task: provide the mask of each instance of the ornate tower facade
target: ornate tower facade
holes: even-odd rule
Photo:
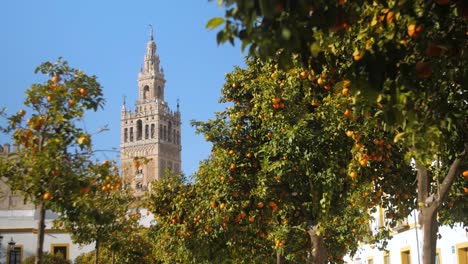
[[[122,107],[121,116],[121,134],[120,153],[122,173],[124,181],[132,186],[137,196],[142,195],[151,188],[151,183],[163,177],[166,169],[177,173],[181,172],[181,117],[178,103],[176,111],[172,111],[164,100],[165,84],[164,72],[160,64],[160,59],[156,52],[156,43],[155,45],[152,32],[147,47],[144,62],[138,74],[138,99],[135,104],[134,112],[127,108],[125,101]]]

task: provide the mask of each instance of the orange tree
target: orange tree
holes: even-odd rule
[[[249,48],[249,55],[266,59],[275,55],[278,50],[282,50],[279,60],[283,68],[292,67],[291,54],[300,54],[303,64],[321,72],[333,69],[342,78],[351,80],[350,91],[362,99],[357,111],[366,113],[369,108],[378,107],[383,118],[382,125],[399,132],[394,139],[404,145],[408,160],[413,159],[417,170],[417,187],[420,223],[424,238],[423,253],[423,263],[435,262],[435,247],[438,222],[449,223],[456,221],[467,223],[466,214],[460,213],[467,208],[466,194],[462,188],[468,183],[459,175],[466,170],[467,135],[466,131],[467,117],[466,91],[467,83],[467,50],[466,33],[468,29],[468,5],[466,1],[443,0],[389,1],[351,1],[341,0],[335,1],[279,0],[272,2],[260,0],[254,1],[221,0],[226,9],[225,18],[214,18],[208,22],[207,27],[214,28],[223,24],[223,28],[218,32],[218,42],[232,41],[237,37],[242,43],[242,48]]]
[[[313,263],[338,262],[347,252],[356,250],[358,241],[366,239],[371,242],[377,242],[378,238],[387,236],[387,230],[369,230],[366,224],[371,218],[370,214],[376,205],[382,205],[394,217],[393,221],[405,216],[413,205],[414,187],[409,179],[414,177],[411,168],[404,161],[399,144],[393,144],[393,133],[373,124],[378,122],[377,109],[371,110],[363,115],[355,111],[356,101],[350,96],[349,81],[333,82],[336,77],[332,72],[326,76],[311,69],[302,69],[296,57],[292,68],[286,71],[281,69],[272,61],[248,60],[246,69],[237,69],[232,73],[228,74],[221,101],[232,104],[225,111],[218,113],[215,119],[205,122],[195,122],[199,132],[204,133],[207,139],[213,143],[212,157],[202,163],[192,185],[187,186],[179,182],[176,195],[169,185],[162,183],[163,190],[155,189],[153,200],[158,223],[156,227],[160,234],[166,233],[168,246],[166,252],[174,254],[171,248],[178,249],[182,247],[195,257],[210,262],[219,262],[217,258],[254,263],[262,263],[267,259],[285,260],[292,263],[301,263],[306,260]]]
[[[45,62],[35,70],[51,78],[40,84],[33,84],[26,92],[25,106],[29,108],[30,114],[23,109],[8,117],[8,126],[2,129],[5,133],[10,133],[15,144],[19,146],[18,151],[13,153],[8,159],[0,161],[0,175],[5,176],[11,189],[21,193],[27,201],[33,202],[39,210],[38,237],[36,256],[36,263],[42,263],[42,250],[44,238],[45,218],[45,209],[52,209],[57,212],[63,212],[70,204],[71,198],[79,189],[86,174],[91,152],[91,142],[90,135],[75,123],[81,121],[86,110],[96,110],[104,104],[101,87],[94,76],[89,76],[79,70],[69,67],[67,62],[60,60],[56,63]]]
[[[114,233],[115,237],[111,237],[113,241],[118,239],[118,243],[110,247],[102,247],[99,253],[99,263],[119,264],[132,263],[158,263],[152,253],[153,246],[148,239],[146,232],[148,231],[143,229],[139,230],[135,229],[130,232],[118,232]],[[91,251],[79,255],[73,262],[77,264],[95,264],[95,251]]]
[[[88,164],[86,176],[80,189],[71,199],[72,202],[66,205],[66,209],[56,222],[57,226],[71,233],[72,240],[76,243],[83,244],[95,243],[95,263],[97,264],[99,259],[99,249],[102,247],[108,248],[109,251],[116,254],[118,259],[125,254],[132,255],[131,247],[136,245],[130,241],[138,229],[138,222],[141,216],[136,209],[130,209],[134,201],[134,197],[128,186],[123,186],[118,170],[114,163],[105,160],[102,164]],[[137,261],[139,264],[144,262]]]

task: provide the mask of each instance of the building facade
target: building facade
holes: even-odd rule
[[[345,259],[347,264],[422,264],[422,232],[418,223],[418,211],[414,210],[409,216],[392,228],[392,238],[389,240],[385,250],[380,250],[375,246],[366,244],[362,244],[354,256],[347,256]],[[440,236],[437,240],[436,251],[436,264],[468,264],[468,232],[460,223],[452,227],[446,226],[439,226],[439,232]],[[388,222],[385,218],[382,209],[380,208],[374,215],[374,221],[369,225],[370,230],[375,231],[384,227],[388,228]]]
[[[138,74],[138,97],[133,111],[127,108],[125,100],[122,107],[121,116],[121,134],[120,151],[122,174],[125,182],[131,185],[137,196],[142,195],[151,188],[151,183],[163,177],[167,169],[178,174],[181,170],[181,117],[178,103],[176,111],[171,110],[164,98],[166,81],[157,51],[152,32],[147,46],[143,64]]]
[[[26,258],[35,255],[37,241],[39,213],[36,207],[30,203],[25,203],[23,195],[12,192],[6,182],[6,178],[0,176],[0,264],[11,263],[19,263]],[[45,220],[45,229],[44,244],[43,251],[50,252],[55,254],[60,252],[65,259],[73,260],[82,253],[90,251],[94,249],[94,245],[79,245],[72,242],[71,237],[68,233],[53,227],[53,221],[57,219],[57,215],[47,210]],[[12,146],[5,144],[0,147],[0,158],[5,158],[11,153],[16,151],[16,146]],[[9,243],[14,242],[14,250],[12,253]]]

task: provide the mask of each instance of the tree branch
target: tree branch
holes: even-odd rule
[[[442,202],[443,201],[444,201],[456,177],[459,172],[462,161],[465,157],[468,151],[468,144],[465,144],[465,147],[463,151],[459,154],[458,154],[456,158],[451,165],[449,170],[442,183],[440,186],[439,192],[435,201],[437,203],[437,207],[441,206]]]

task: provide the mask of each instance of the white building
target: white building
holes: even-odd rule
[[[417,211],[415,211],[405,219],[406,221],[399,223],[393,230],[393,235],[391,240],[389,240],[385,251],[381,251],[377,247],[363,244],[353,258],[349,257],[346,259],[347,263],[362,264],[422,264],[422,233],[417,220]],[[442,237],[437,240],[436,264],[468,264],[468,233],[461,225],[457,225],[453,228],[443,226],[439,227],[439,233]],[[375,222],[370,225],[374,229],[385,223],[382,212],[375,215]]]

